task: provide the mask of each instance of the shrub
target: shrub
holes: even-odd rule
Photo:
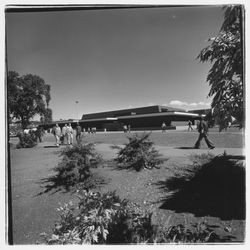
[[[81,144],[73,145],[72,147],[68,147],[62,151],[61,151],[60,155],[63,156],[62,161],[53,169],[57,173],[56,175],[57,183],[62,183],[67,186],[73,186],[80,182],[85,181],[91,176],[90,167],[96,167],[100,164],[102,159],[100,155],[95,151],[94,144],[90,143],[91,144]]]
[[[60,213],[60,220],[54,225],[52,237],[45,233],[41,235],[47,244],[105,244],[148,243],[179,243],[207,242],[215,240],[211,236],[215,234],[209,229],[205,223],[201,223],[195,226],[193,231],[182,225],[172,226],[166,229],[161,229],[151,224],[151,216],[152,214],[141,210],[139,206],[133,203],[129,203],[125,200],[121,200],[114,192],[110,192],[103,194],[87,191],[80,191],[77,195],[79,202],[77,207],[74,207],[73,203],[65,204],[58,209]]]
[[[77,165],[81,165],[83,163],[87,165],[97,166],[102,160],[102,158],[100,154],[99,154],[95,151],[95,147],[93,143],[84,144],[82,143],[77,143],[70,147],[67,147],[63,150],[62,150],[60,155],[68,158],[80,163]]]
[[[33,132],[32,132],[28,134],[24,134],[23,132],[19,132],[17,136],[18,136],[19,140],[19,142],[16,147],[19,148],[31,148],[37,145],[37,137],[35,133]]]
[[[163,162],[159,157],[160,155],[157,150],[153,147],[153,142],[152,142],[148,139],[151,133],[143,133],[142,135],[134,134],[133,136],[129,137],[128,138],[129,141],[123,148],[118,146],[113,147],[119,149],[118,155],[116,159],[115,159],[121,167],[126,168],[132,168],[138,171],[139,171],[144,168],[150,169],[154,168],[158,168],[156,167]]]
[[[188,229],[187,225],[180,224],[172,226],[164,230],[161,229],[157,231],[157,232],[154,237],[153,242],[156,243],[202,243],[219,241],[219,239],[218,235],[216,235],[212,229],[210,229],[206,222],[203,221],[192,226],[192,229]]]
[[[73,207],[73,204],[66,204],[57,210],[61,213],[60,220],[56,224],[51,239],[45,233],[44,236],[47,244],[85,244],[106,243],[110,228],[120,224],[125,213],[126,201],[121,199],[113,192],[102,194],[89,191],[80,191],[77,195],[79,202],[77,208]]]

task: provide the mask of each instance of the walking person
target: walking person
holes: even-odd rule
[[[188,124],[188,131],[193,130],[192,125],[191,127],[192,123],[189,119]]]
[[[200,122],[201,121],[197,120],[196,125],[196,130],[198,130]]]
[[[71,123],[69,123],[69,125],[67,127],[66,131],[67,139],[67,143],[68,145],[73,144],[73,129],[71,125]]]
[[[81,127],[77,121],[76,134],[76,139],[77,143],[80,143],[81,137],[82,128]]]
[[[131,131],[131,125],[129,123],[128,128],[128,133],[132,132]]]
[[[66,134],[67,128],[67,124],[65,124],[62,129],[61,142],[61,144],[64,144],[65,140],[65,137],[67,142]]]
[[[127,125],[124,125],[123,128],[124,133],[127,133]]]
[[[161,127],[162,129],[162,133],[165,132],[166,132],[166,130],[167,126],[166,126],[165,122],[163,122]]]
[[[195,144],[195,148],[198,149],[200,148],[200,143],[203,138],[204,138],[207,145],[210,149],[214,149],[215,147],[212,141],[210,140],[209,139],[207,134],[208,132],[208,127],[206,122],[205,122],[203,117],[201,117],[201,121],[199,122],[198,129],[199,135],[198,139]]]
[[[53,129],[53,133],[55,137],[56,142],[56,146],[59,147],[61,133],[61,129],[57,123],[56,125]]]
[[[42,128],[43,127],[39,126],[36,131],[36,135],[38,140],[40,141],[38,142],[42,142],[42,134],[43,136],[42,130]]]

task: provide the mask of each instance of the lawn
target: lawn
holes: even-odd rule
[[[167,131],[166,133],[162,133],[159,131],[153,131],[150,138],[156,145],[170,147],[192,147],[195,143],[198,138],[198,134],[196,130],[192,131]],[[215,129],[210,129],[209,137],[214,143],[216,147],[221,148],[242,148],[244,144],[244,136],[243,131],[236,128],[231,128],[226,131],[218,132],[218,129],[214,128]],[[131,136],[129,133],[125,134],[121,132],[110,132],[106,133],[102,132],[100,133],[92,134],[84,133],[83,137],[86,142],[104,143],[111,144],[123,144],[127,142],[127,136]],[[201,146],[203,148],[208,148],[203,140]],[[54,141],[54,136],[47,139],[52,142]],[[143,133],[141,132],[137,132],[138,134]],[[132,132],[132,134],[136,132]]]
[[[173,186],[183,191],[179,185],[182,181],[181,177],[186,176],[192,166],[192,161],[186,152],[182,156],[167,154],[166,160],[160,169],[146,170],[139,172],[117,169],[113,163],[93,170],[94,176],[103,180],[101,184],[96,187],[98,191],[103,192],[116,190],[118,195],[140,205],[143,209],[153,212],[152,222],[156,224],[163,224],[167,222],[174,226],[180,223],[190,226],[205,220],[223,241],[240,242],[244,241],[245,224],[244,209],[245,205],[242,199],[233,201],[229,198],[225,198],[221,192],[217,193],[212,184],[215,179],[210,176],[211,179],[203,179],[212,182],[207,190],[197,181],[189,182],[193,185],[189,192],[181,192],[168,202],[167,198]],[[60,190],[51,190],[47,192],[42,180],[55,174],[51,170],[60,160],[58,153],[61,149],[53,148],[54,140],[53,135],[47,134],[43,143],[32,149],[19,149],[11,148],[11,159],[13,211],[13,228],[14,244],[34,244],[40,239],[39,234],[43,232],[50,233],[55,221],[58,217],[56,209],[61,203],[76,199],[70,191]],[[154,131],[149,138],[158,146],[165,147],[167,152],[169,147],[176,148],[181,153],[186,151],[178,148],[192,146],[197,138],[197,132],[180,131],[176,132],[171,131],[164,134]],[[97,133],[97,134],[85,134],[84,141],[97,143],[96,147],[106,160],[112,159],[116,152],[106,145],[120,145],[127,142],[126,135],[122,133]],[[243,133],[236,129],[220,133],[216,131],[210,131],[210,137],[222,153],[225,148],[233,151],[243,147]],[[205,193],[208,203],[196,198],[199,193],[193,191],[202,189]],[[225,207],[221,202],[219,208],[212,202],[225,199]],[[243,181],[240,174],[233,184],[237,185],[239,181]],[[224,177],[230,181],[233,175],[225,173]],[[239,192],[244,199],[245,191],[234,189]],[[206,152],[203,150],[195,152],[199,154]],[[203,141],[202,148],[207,149]],[[217,150],[209,152],[217,154]],[[191,202],[194,197],[196,202]]]
[[[190,132],[188,131],[169,131],[165,133],[158,132],[156,131],[151,134],[150,138],[156,145],[170,147],[193,147],[198,137],[198,133],[195,131]],[[242,148],[244,143],[243,138],[242,131],[235,129],[230,130],[232,131],[218,133],[220,132],[214,130],[209,133],[209,137],[214,143],[216,147],[221,148]],[[99,133],[95,134],[85,134],[85,140],[88,142],[104,143],[113,144],[123,144],[127,142],[127,138],[126,137],[130,134],[116,133]],[[206,148],[207,146],[203,140],[201,147]]]

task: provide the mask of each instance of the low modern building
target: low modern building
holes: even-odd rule
[[[176,125],[181,122],[187,124],[187,120],[191,120],[194,124],[195,120],[199,120],[200,114],[195,113],[191,113],[181,109],[157,105],[149,106],[143,107],[118,110],[88,114],[84,114],[79,122],[83,128],[87,129],[92,127],[96,127],[97,131],[100,130],[112,131],[113,130],[122,130],[123,125],[130,125],[132,130],[153,130],[160,129],[163,122],[166,124],[168,129],[175,129]]]
[[[86,114],[85,113],[79,121],[78,121],[82,128],[86,131],[90,128],[96,128],[97,131],[117,131],[122,130],[124,125],[130,125],[131,129],[135,131],[140,130],[160,130],[163,122],[167,125],[167,129],[176,129],[176,126],[183,125],[187,125],[187,121],[190,120],[194,123],[200,118],[201,113],[198,114],[194,112],[187,112],[186,110],[164,106],[154,105],[155,106],[150,106],[118,110],[102,112]],[[63,120],[55,122],[52,124],[48,124],[50,127],[56,123],[57,123],[61,126],[66,123],[71,123],[73,128],[76,127],[77,120]]]

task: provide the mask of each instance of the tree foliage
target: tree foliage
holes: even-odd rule
[[[229,6],[224,8],[225,12],[224,20],[219,34],[215,37],[208,39],[211,43],[208,47],[204,48],[197,57],[202,62],[210,62],[212,65],[207,77],[207,80],[210,86],[209,97],[213,97],[212,104],[213,113],[221,129],[228,127],[228,122],[231,122],[234,117],[240,125],[243,126],[244,120],[244,105],[243,101],[244,97],[243,92],[243,57],[242,24],[242,6]]]
[[[46,84],[44,80],[40,77],[36,75],[28,74],[21,76],[15,71],[9,71],[7,77],[7,86],[8,104],[8,108],[9,114],[11,118],[15,118],[21,121],[22,127],[25,128],[29,123],[31,118],[32,118],[37,114],[41,116],[45,115],[48,111],[48,107],[50,99],[51,99],[50,94],[50,85]]]
[[[52,110],[50,108],[46,108],[45,113],[44,111],[43,117],[42,115],[40,121],[45,124],[52,123],[53,119],[52,121]]]

